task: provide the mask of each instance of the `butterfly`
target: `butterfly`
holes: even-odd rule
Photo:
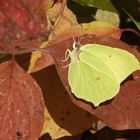
[[[74,41],[73,45],[73,49],[71,52],[69,49],[68,53],[70,60],[70,62],[68,70],[68,82],[70,86],[71,90],[72,93],[78,98],[83,99],[88,102],[91,102],[94,106],[98,106],[101,103],[110,99],[111,99],[116,96],[120,89],[120,85],[122,81],[123,81],[131,74],[135,71],[140,69],[140,64],[136,57],[132,54],[125,50],[120,49],[116,48],[112,48],[111,46],[107,46],[98,44],[88,44],[78,47],[76,47],[76,43]]]

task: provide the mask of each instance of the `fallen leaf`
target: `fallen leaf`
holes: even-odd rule
[[[49,134],[52,138],[53,139],[59,138],[64,136],[73,135],[77,135],[85,131],[91,127],[93,123],[97,121],[97,118],[82,109],[78,107],[74,104],[72,103],[61,82],[58,75],[54,65],[49,67],[48,67],[38,72],[32,74],[33,76],[37,81],[40,85],[42,89],[44,96],[46,107],[47,110],[44,123],[44,127],[42,131],[42,135],[45,133],[49,133]]]
[[[55,3],[53,7],[47,10],[46,15],[50,20],[50,21],[54,22],[54,27],[51,31],[50,35],[49,36],[49,40],[51,40],[55,38],[57,36],[64,33],[66,29],[67,30],[68,30],[73,26],[78,24],[76,18],[76,17],[67,7],[67,5],[63,5],[63,3],[57,3],[59,2]],[[47,53],[45,53],[37,51],[32,53],[30,63],[28,72],[31,73],[38,71],[44,68],[53,64],[54,64],[54,61],[52,57]],[[47,42],[45,42],[39,47],[42,48],[43,48],[47,46]],[[60,11],[63,10],[62,13],[62,15]],[[62,9],[63,8],[65,9]]]
[[[133,73],[132,78],[130,77],[122,83],[120,91],[117,96],[113,99],[106,102],[105,102],[98,107],[96,107],[96,108],[87,102],[84,101],[76,98],[74,96],[71,92],[67,79],[68,69],[68,67],[63,67],[68,65],[70,61],[64,62],[60,61],[65,58],[64,57],[64,56],[67,49],[72,49],[73,40],[74,39],[70,38],[69,39],[65,39],[60,41],[59,40],[51,42],[49,47],[47,48],[53,57],[55,61],[57,70],[66,90],[67,90],[72,101],[78,106],[86,110],[92,114],[97,116],[104,123],[110,127],[114,129],[120,130],[129,129],[139,129],[140,127],[140,118],[138,117],[140,113],[139,107],[140,105],[140,100],[139,96],[140,92],[140,82],[140,77],[139,70],[136,74],[136,72]],[[85,34],[85,35],[77,37],[75,35],[75,40],[79,40],[80,38],[80,44],[84,45],[85,44],[90,43],[94,43],[112,46],[113,47],[124,49],[132,53],[140,60],[140,54],[136,49],[129,45],[119,40],[107,37],[98,37],[94,35],[89,35]]]
[[[26,140],[28,139],[33,140],[37,140],[38,138],[43,125],[44,115],[44,103],[41,90],[40,88],[34,79],[23,70],[16,62],[11,60],[0,64],[0,116],[0,139],[9,140],[21,140],[19,139]]]

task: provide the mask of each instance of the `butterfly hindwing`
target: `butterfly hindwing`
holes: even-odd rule
[[[85,101],[91,102],[96,106],[98,106],[101,102],[105,102],[104,101],[112,98],[113,96],[114,98],[114,93],[117,94],[119,90],[119,84],[111,78],[106,75],[103,73],[97,71],[88,65],[82,62],[77,62],[79,63],[75,63],[70,66],[68,75],[68,80],[71,87],[72,91],[77,98],[81,98],[87,100]]]
[[[78,98],[83,99],[94,104],[96,106],[105,101],[111,99],[116,96],[116,95],[119,91],[121,82],[127,78],[131,73],[140,68],[139,62],[138,61],[135,57],[135,56],[128,52],[123,50],[106,46],[97,44],[87,44],[79,48],[78,50],[75,46],[73,49],[70,53],[69,55],[70,55],[71,62],[69,66],[68,77],[68,81],[71,88],[72,93]]]

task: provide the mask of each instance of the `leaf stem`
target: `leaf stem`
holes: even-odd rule
[[[135,33],[140,39],[140,32],[134,29],[130,28],[125,28],[127,29],[122,29],[122,32],[132,32]]]

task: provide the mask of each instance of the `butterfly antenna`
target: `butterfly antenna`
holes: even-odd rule
[[[81,37],[79,37],[77,42],[73,36],[73,50],[76,46],[77,43],[78,47],[82,46],[81,45],[80,43],[82,39],[82,35],[79,36]]]
[[[79,36],[77,44],[79,44],[81,46],[80,42],[82,41],[82,35],[80,35],[80,38]]]

